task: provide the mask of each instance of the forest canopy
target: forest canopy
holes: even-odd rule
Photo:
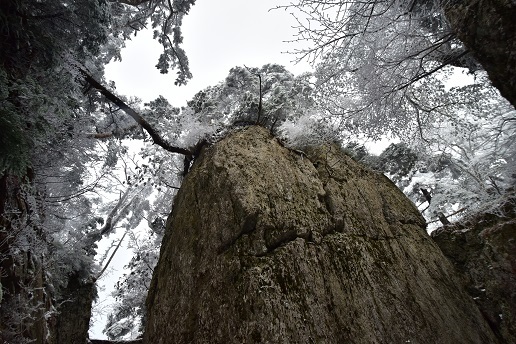
[[[74,280],[94,284],[102,275],[112,257],[105,252],[97,252],[97,243],[118,228],[124,229],[135,252],[127,267],[132,272],[119,280],[115,293],[118,300],[105,331],[111,339],[126,338],[137,332],[144,310],[144,298],[157,258],[165,221],[173,198],[202,145],[213,143],[230,131],[245,125],[263,125],[292,149],[301,150],[307,146],[330,140],[337,142],[355,158],[386,174],[410,197],[430,223],[465,216],[481,209],[494,210],[514,192],[516,114],[514,107],[501,96],[472,52],[459,40],[437,1],[294,1],[287,7],[298,19],[298,36],[293,39],[309,42],[309,48],[297,52],[299,59],[310,59],[316,71],[296,76],[273,61],[265,66],[234,66],[223,81],[200,91],[181,109],[162,96],[143,105],[134,95],[119,95],[113,83],[105,79],[104,68],[110,61],[119,60],[126,41],[141,30],[151,30],[163,49],[155,67],[162,73],[176,72],[175,84],[184,85],[192,76],[183,44],[182,24],[196,0],[61,0],[37,1],[5,0],[0,3],[0,263],[2,290],[2,336],[13,341],[25,336],[26,319],[12,314],[30,314],[43,305],[16,300],[15,295],[31,295],[38,286],[13,268],[30,260],[45,270],[46,292],[58,301],[67,299],[66,289]],[[363,142],[387,137],[394,142],[378,157],[367,152]],[[134,228],[146,222],[146,240],[134,234]],[[467,76],[464,82],[452,84],[457,75]]]

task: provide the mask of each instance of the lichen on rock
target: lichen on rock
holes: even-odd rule
[[[496,339],[470,297],[463,291],[451,265],[425,231],[425,222],[415,207],[386,177],[355,162],[335,145],[323,145],[300,154],[283,146],[263,128],[253,126],[234,133],[210,147],[205,147],[186,178],[176,198],[163,241],[158,265],[155,269],[147,301],[147,315],[144,342],[149,343],[388,343],[495,343]]]

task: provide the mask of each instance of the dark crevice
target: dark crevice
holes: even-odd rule
[[[271,252],[278,248],[287,244],[292,241],[296,240],[298,238],[302,238],[308,240],[310,236],[310,232],[305,233],[301,234],[298,234],[295,229],[294,229],[283,232],[279,236],[270,238],[266,238],[265,243],[267,250],[267,252]]]
[[[426,227],[421,221],[417,221],[417,219],[412,218],[409,218],[405,219],[399,219],[398,222],[404,225],[414,225],[421,228],[426,231]]]
[[[363,203],[364,204],[370,219],[371,223],[374,223],[375,219],[375,215],[373,211],[371,211],[370,202],[368,202],[368,197],[364,196],[361,189],[357,184],[356,186],[357,194],[359,195]],[[385,207],[385,204],[382,198],[383,207]]]
[[[311,231],[303,234],[297,234],[293,229],[292,231],[288,231],[283,234],[280,239],[275,239],[270,243],[266,244],[267,249],[265,252],[256,254],[253,256],[257,257],[261,257],[266,256],[272,254],[275,250],[288,244],[294,241],[298,238],[301,238],[308,241],[311,237]]]
[[[420,221],[415,217],[398,218],[389,207],[390,204],[383,194],[380,194],[382,202],[382,213],[385,219],[389,225],[394,225],[398,224],[407,225],[414,225],[421,228],[426,231],[426,226],[420,219]]]
[[[348,234],[350,235],[346,235],[346,236],[358,238],[369,241],[381,241],[400,240],[398,239],[405,237],[401,235],[389,236],[381,235],[383,236],[378,235],[376,236],[361,234]]]
[[[347,237],[361,238],[362,240],[381,241],[397,240],[403,237],[402,235],[393,236],[362,234],[344,233],[345,226],[343,218],[338,218],[332,217],[331,222],[323,231],[308,231],[305,233],[299,233],[294,229],[278,233],[279,229],[273,228],[264,231],[264,238],[266,250],[261,253],[251,254],[252,256],[261,257],[272,254],[275,250],[288,244],[299,238],[304,239],[305,241],[316,245],[321,243],[327,236],[336,235],[343,235]],[[221,245],[217,251],[219,255],[226,252],[244,236],[256,230],[258,219],[258,214],[250,214],[245,220],[241,231],[232,239]]]
[[[326,185],[324,185],[325,194],[323,195],[319,195],[318,197],[320,202],[324,204],[325,207],[329,214],[334,215],[335,213],[335,206],[331,196],[331,192],[326,188]]]
[[[267,245],[267,251],[257,254],[252,255],[258,257],[262,257],[267,256],[274,253],[276,249],[283,247],[299,238],[303,239],[307,242],[317,245],[317,241],[314,240],[314,235],[312,231],[302,234],[298,234],[292,231],[293,232],[287,232],[288,234],[283,237],[282,240],[278,240],[274,242],[274,245]],[[383,241],[398,240],[404,236],[399,235],[397,236],[375,236],[355,234],[344,234],[344,236],[349,237],[359,238],[366,241]],[[340,234],[341,235],[343,234],[334,230],[329,230],[328,232],[318,233],[321,234],[321,241],[328,236]]]
[[[242,228],[238,234],[234,238],[229,240],[226,242],[221,244],[217,251],[219,255],[225,252],[239,240],[239,239],[255,230],[258,220],[258,213],[254,213],[247,216],[244,221]]]

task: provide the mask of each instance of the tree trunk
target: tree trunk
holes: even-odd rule
[[[68,343],[87,344],[89,325],[91,314],[92,304],[96,294],[96,288],[94,283],[82,281],[79,275],[75,274],[69,277],[67,288],[62,293],[66,299],[60,301],[60,305],[58,309],[58,319],[56,332],[57,344]]]
[[[53,339],[54,319],[52,293],[47,284],[44,268],[44,248],[39,250],[33,245],[21,246],[17,243],[27,236],[32,238],[39,245],[46,245],[37,228],[30,223],[30,213],[38,210],[31,209],[22,192],[22,178],[6,174],[0,178],[0,284],[2,291],[0,301],[0,343],[24,343],[28,340],[35,344],[51,343]]]

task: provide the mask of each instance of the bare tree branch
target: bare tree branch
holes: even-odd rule
[[[103,268],[97,275],[94,279],[94,281],[97,281],[103,274],[108,267],[111,262],[124,239],[127,234],[130,231],[126,230],[123,235],[115,249],[111,255],[107,262]]]
[[[422,79],[433,74],[438,71],[447,66],[452,64],[455,61],[468,54],[469,52],[468,50],[464,50],[456,56],[451,57],[442,62],[443,63],[427,72],[421,73],[423,74],[416,75],[412,78],[406,83],[400,86],[396,89],[394,91],[402,90]]]
[[[445,219],[457,214],[464,211],[468,209],[467,207],[464,207],[448,215],[444,215],[443,213],[443,216]],[[442,217],[441,217],[437,219],[426,223],[429,224],[434,223],[440,221],[442,222]]]
[[[130,116],[150,135],[153,140],[153,142],[169,152],[181,154],[188,156],[192,155],[191,151],[187,149],[173,146],[166,140],[139,114],[121,99],[98,82],[86,71],[81,68],[79,70],[84,77],[86,82],[101,93],[105,97],[119,107],[123,111]]]
[[[106,219],[105,223],[101,230],[100,231],[100,235],[102,236],[107,233],[111,231],[114,224],[113,219],[118,212],[118,211],[120,207],[126,200],[129,194],[130,188],[127,188],[123,195],[121,195],[117,203],[113,209],[111,211]]]

